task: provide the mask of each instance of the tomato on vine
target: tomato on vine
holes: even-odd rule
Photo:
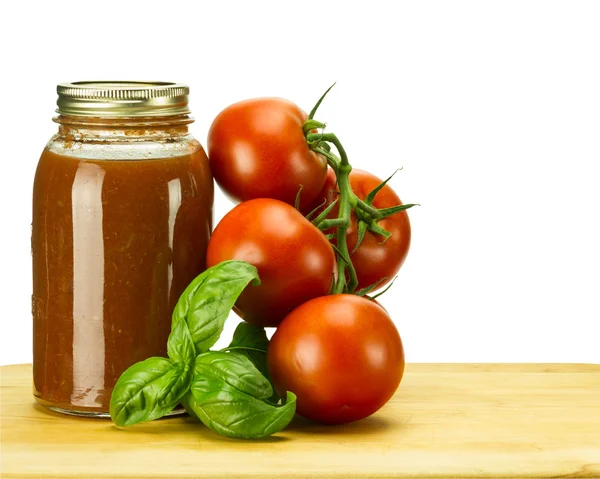
[[[341,424],[365,418],[380,409],[392,396],[398,387],[402,378],[405,364],[403,345],[397,329],[385,310],[373,301],[355,295],[341,294],[317,298],[303,304],[290,313],[281,323],[272,338],[267,351],[267,364],[270,377],[278,392],[293,391],[297,397],[297,413],[305,418],[330,424]]]
[[[362,240],[356,249],[359,233],[359,226],[356,212],[352,210],[350,225],[346,231],[348,247],[358,280],[357,289],[365,288],[371,285],[376,285],[371,291],[375,291],[390,282],[400,269],[409,251],[411,236],[410,222],[406,211],[401,211],[377,221],[379,226],[391,234],[389,238],[366,229]],[[349,175],[350,185],[355,195],[362,200],[366,200],[370,192],[383,182],[383,181],[365,170],[353,169]],[[318,212],[322,211],[339,197],[339,190],[336,186],[336,179],[335,172],[330,168],[323,188],[313,203],[302,211],[307,214],[316,208]],[[387,208],[402,204],[401,200],[391,187],[386,183],[373,198],[372,206],[379,209]],[[330,219],[338,216],[339,208],[337,203],[326,217]],[[323,232],[328,234],[335,233],[334,228],[330,228]],[[331,241],[335,244],[337,238],[333,237]]]
[[[215,180],[228,197],[236,203],[256,198],[273,198],[294,205],[298,192],[302,187],[301,205],[309,204],[321,190],[326,177],[327,163],[326,158],[308,148],[303,132],[302,126],[307,119],[307,114],[292,102],[278,98],[258,98],[238,102],[224,109],[214,120],[209,130],[207,146],[210,163]]]
[[[246,288],[237,301],[234,310],[246,321],[257,326],[277,326],[288,313],[299,305],[316,297],[328,294],[335,279],[336,263],[334,251],[325,236],[293,207],[276,199],[255,199],[241,203],[231,210],[218,224],[210,239],[207,252],[207,268],[228,260],[244,260],[257,267],[261,285]]]

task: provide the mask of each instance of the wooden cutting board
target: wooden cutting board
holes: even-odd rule
[[[31,393],[31,365],[1,367],[1,478],[53,477],[202,478],[379,478],[386,477],[471,478],[475,477],[496,478],[600,477],[600,365],[512,364],[409,364],[401,386],[395,397],[378,413],[362,421],[344,426],[330,427],[316,425],[298,418],[284,431],[266,440],[246,441],[224,438],[186,417],[165,419],[120,430],[108,420],[74,418],[48,412],[34,404]]]

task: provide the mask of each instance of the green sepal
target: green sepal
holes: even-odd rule
[[[388,286],[383,290],[377,294],[373,296],[370,297],[371,300],[374,300],[382,295],[388,291],[394,283],[397,278],[397,277],[398,276],[394,277]]]
[[[301,194],[303,190],[304,186],[302,185],[298,185],[300,186],[297,194],[295,200],[295,209],[299,211],[300,211],[300,202]]]
[[[305,218],[310,221],[312,221],[311,219],[319,210],[320,209],[326,205],[327,201],[327,200],[325,197],[322,202],[315,208],[306,215]]]
[[[336,82],[334,82],[324,93],[320,98],[311,111],[308,117],[309,121],[313,119],[320,105],[324,99],[331,89],[335,86]]]
[[[384,181],[381,183],[370,192],[369,193],[365,199],[365,203],[372,205],[372,203],[374,199],[377,194],[393,177],[393,176],[402,168],[398,169]]]
[[[315,129],[321,129],[326,127],[326,125],[325,124],[311,118],[310,118],[302,125],[303,132],[305,136],[310,132]]]
[[[341,252],[341,251],[336,245],[332,244],[331,245],[331,246],[337,254],[346,264],[350,264],[350,259]]]
[[[381,209],[379,211],[380,215],[381,215],[379,219],[385,218],[395,214],[399,212],[404,211],[415,206],[421,206],[418,204],[406,204],[404,205],[399,205],[392,207]]]
[[[380,284],[385,281],[388,277],[387,276],[380,279],[374,283],[366,287],[359,290],[358,292],[354,293],[355,294],[359,296],[364,296],[373,290]]]
[[[350,254],[351,255],[358,249],[364,238],[367,230],[368,229],[368,225],[367,223],[363,221],[359,221],[358,224],[358,230],[357,235],[358,233],[357,241],[355,246]]]
[[[331,152],[331,145],[329,143],[325,142],[321,142],[321,145],[320,143],[319,147],[324,149],[327,153]]]
[[[324,209],[312,222],[315,225],[317,225],[322,221],[326,219],[328,215],[339,201],[339,198],[336,198],[333,202]]]
[[[368,230],[376,234],[378,234],[384,237],[384,240],[379,244],[384,244],[391,235],[391,233],[383,228],[375,221],[372,222],[372,223],[368,225]]]

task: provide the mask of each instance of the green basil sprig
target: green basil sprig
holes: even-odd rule
[[[222,333],[225,321],[238,297],[249,283],[259,284],[259,278],[255,267],[243,261],[227,261],[210,268],[193,280],[180,298],[173,313],[172,328],[167,344],[168,358],[153,357],[133,365],[124,372],[117,382],[111,396],[110,415],[117,426],[127,426],[159,418],[172,411],[177,404],[182,403],[190,415],[198,419],[211,429],[226,436],[244,438],[256,438],[268,436],[284,428],[295,414],[296,397],[288,391],[286,401],[279,400],[268,379],[266,364],[267,337],[264,329],[242,322],[236,328],[231,344],[222,351],[208,351]]]

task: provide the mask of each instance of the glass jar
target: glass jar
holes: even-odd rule
[[[205,270],[205,256],[212,225],[213,183],[208,161],[202,146],[189,134],[188,86],[170,83],[107,82],[79,82],[58,85],[58,133],[50,139],[39,160],[33,190],[32,252],[33,256],[33,297],[34,396],[40,404],[60,412],[93,416],[108,416],[111,391],[119,376],[132,364],[152,356],[165,356],[173,309],[180,295],[192,279]]]

